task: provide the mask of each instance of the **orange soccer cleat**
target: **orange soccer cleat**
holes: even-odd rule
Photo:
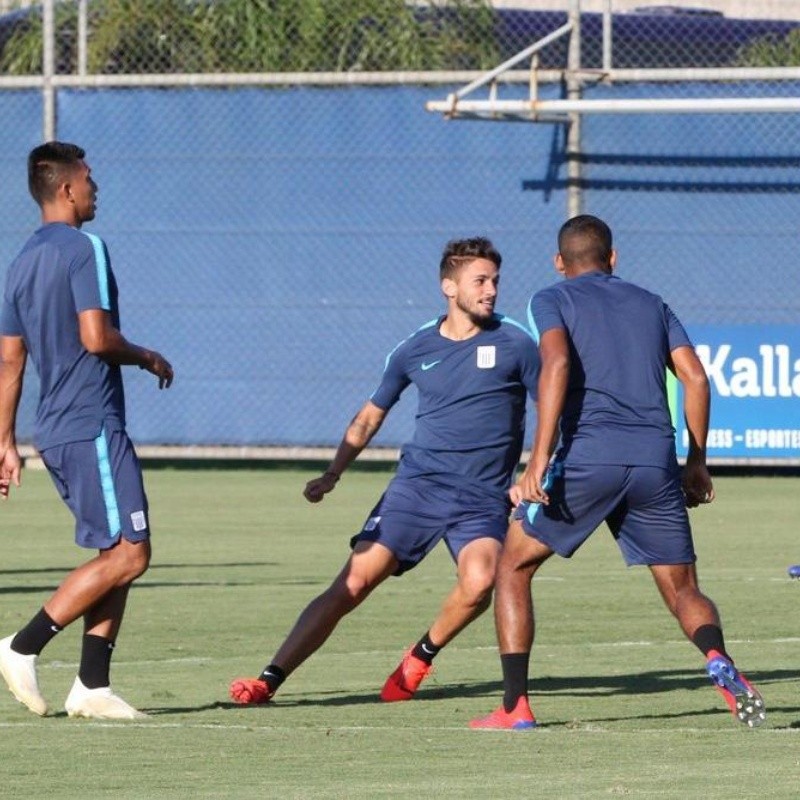
[[[232,700],[241,705],[262,704],[269,702],[275,693],[265,681],[254,678],[241,678],[235,680],[230,684],[229,693]]]

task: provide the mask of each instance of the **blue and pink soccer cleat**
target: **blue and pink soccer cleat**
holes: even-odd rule
[[[711,651],[706,666],[707,673],[715,687],[724,698],[732,713],[737,720],[751,728],[757,727],[763,724],[766,718],[766,712],[763,700],[760,694],[744,676],[738,671],[730,660],[716,651]]]
[[[472,720],[469,724],[469,728],[475,729],[516,730],[514,731],[526,730],[539,727],[530,707],[528,697],[522,696],[518,700],[517,704],[511,712],[507,712],[502,705],[488,716]]]

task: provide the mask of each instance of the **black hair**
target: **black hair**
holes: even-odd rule
[[[591,215],[579,215],[567,221],[561,228],[558,235],[558,242],[559,252],[565,265],[578,267],[593,266],[605,268],[610,265],[613,246],[612,233],[609,227],[603,220]]]
[[[31,195],[40,207],[44,203],[54,198],[59,184],[69,172],[75,169],[83,159],[85,155],[85,151],[77,145],[55,141],[51,141],[32,149],[28,157],[28,184]]]
[[[454,278],[457,272],[465,265],[479,258],[488,260],[494,263],[499,270],[502,262],[502,257],[490,240],[484,237],[474,237],[465,239],[449,241],[445,246],[440,263],[440,279],[449,278]]]

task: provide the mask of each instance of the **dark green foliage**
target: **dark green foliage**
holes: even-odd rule
[[[483,69],[494,66],[498,60],[493,30],[493,13],[487,0],[443,0],[423,6],[408,5],[402,0],[224,0],[198,3],[194,0],[96,0],[89,5],[88,72],[95,74],[141,73],[371,71]],[[18,29],[0,56],[0,69],[11,74],[39,74],[42,69],[42,20],[36,11]],[[61,3],[56,7],[57,71],[63,74],[77,71],[77,3]]]
[[[747,67],[793,67],[800,66],[800,29],[795,29],[783,37],[772,36],[766,37],[744,48],[739,55],[736,66]]]

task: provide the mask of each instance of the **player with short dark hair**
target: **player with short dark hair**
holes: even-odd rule
[[[691,531],[686,508],[713,501],[714,489],[705,463],[710,396],[707,376],[681,323],[660,297],[612,275],[616,259],[610,228],[599,218],[583,215],[566,222],[559,234],[555,267],[567,279],[534,295],[528,308],[532,327],[539,340],[542,361],[536,431],[530,460],[518,484],[510,489],[516,508],[497,569],[495,616],[505,689],[503,705],[488,716],[471,722],[473,728],[525,729],[537,726],[528,701],[528,665],[534,634],[531,582],[541,565],[555,553],[569,558],[603,521],[607,523],[628,565],[647,565],[666,604],[686,635],[706,656],[708,674],[738,720],[753,728],[766,719],[762,697],[736,668],[726,650],[717,607],[699,590]],[[672,370],[683,385],[689,451],[681,479],[666,389],[666,369]],[[550,463],[560,434],[560,448]]]
[[[310,603],[259,678],[236,679],[230,686],[231,697],[240,704],[267,703],[284,680],[325,642],[343,616],[357,607],[383,580],[414,568],[442,538],[457,565],[457,581],[433,624],[386,681],[380,696],[386,702],[409,700],[429,673],[434,655],[489,606],[497,558],[507,526],[510,507],[507,493],[521,453],[527,395],[534,397],[539,361],[536,345],[528,330],[494,311],[502,258],[488,239],[476,238],[449,242],[440,263],[441,287],[447,303],[447,313],[420,328],[388,355],[381,384],[351,422],[327,471],[307,484],[303,495],[311,502],[317,502],[334,489],[343,472],[371,440],[402,393],[412,382],[418,389],[419,405],[413,439],[404,445],[396,473],[358,535],[351,540],[352,554],[329,588]]]
[[[104,240],[80,229],[95,216],[97,188],[83,149],[74,144],[50,142],[33,149],[28,158],[29,190],[41,209],[42,226],[36,230],[8,269],[0,316],[0,497],[7,500],[11,485],[20,486],[21,461],[16,442],[15,421],[28,354],[34,363],[41,383],[33,440],[58,491],[76,519],[75,538],[79,546],[99,550],[99,555],[70,572],[57,590],[24,628],[0,641],[0,671],[14,696],[36,714],[46,715],[48,706],[39,689],[35,665],[40,653],[55,635],[80,616],[84,621],[81,659],[77,676],[64,706],[69,715],[105,719],[129,719],[145,716],[111,691],[109,675],[111,656],[132,582],[148,568],[150,556],[148,508],[139,462],[125,430],[125,406],[120,365],[136,365],[157,376],[160,388],[171,386],[173,369],[162,355],[129,342],[120,333],[117,286]]]

